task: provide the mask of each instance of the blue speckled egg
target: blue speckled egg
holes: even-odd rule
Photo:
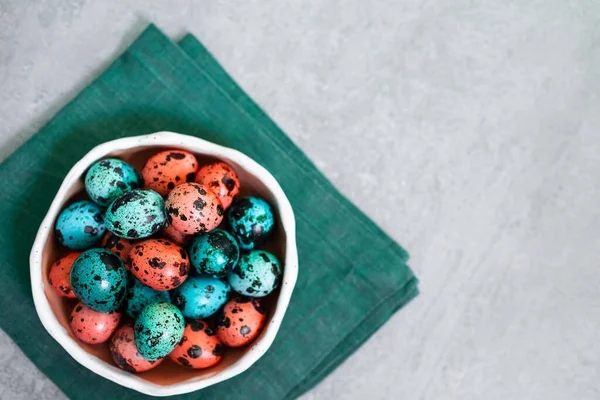
[[[231,287],[237,293],[253,297],[263,297],[269,294],[279,286],[282,275],[282,271],[280,263],[274,255],[268,252],[261,250],[257,250],[242,254],[238,263],[228,275],[228,280]]]
[[[251,196],[242,198],[234,202],[227,212],[227,219],[231,232],[237,239],[241,248],[247,250],[253,249],[260,245],[269,237],[273,230],[274,224],[274,216],[272,208],[267,202],[260,198]]]
[[[227,283],[217,279],[205,277],[189,277],[181,286],[172,291],[172,303],[179,308],[185,317],[195,319],[203,319],[213,314],[222,306],[227,302],[230,291],[230,287]]]
[[[99,248],[94,248],[83,252],[75,261],[72,266],[70,274],[70,282],[74,293],[79,300],[86,306],[94,311],[107,313],[116,310],[120,306],[126,295],[127,283],[127,274],[122,260],[115,254],[105,249]]]
[[[163,198],[157,193],[148,189],[135,189],[117,198],[107,209],[105,217],[107,229],[120,237],[131,239],[143,238],[148,237],[160,230],[164,225],[166,221]]]
[[[55,232],[59,243],[68,248],[75,250],[83,250],[94,246],[102,237],[106,229],[102,209],[90,200],[83,200],[71,204],[60,213],[55,226]]]
[[[132,166],[121,160],[117,159],[104,159],[93,164],[88,171],[85,178],[85,187],[88,194],[92,200],[103,207],[107,206],[118,197],[140,186],[140,178],[135,170]]]
[[[157,291],[145,285],[134,277],[130,277],[127,293],[127,297],[126,312],[135,319],[146,306],[153,303],[162,302],[170,303],[170,296],[168,291]]]
[[[157,360],[166,356],[172,351],[182,338],[185,326],[184,317],[177,307],[169,303],[161,302],[151,304],[145,307],[139,315],[135,322],[134,331],[135,342],[140,353],[146,360],[151,361]]]
[[[191,263],[199,274],[211,276],[215,278],[224,278],[235,265],[239,258],[239,248],[235,239],[227,232],[221,229],[216,229],[210,232],[201,234],[195,238],[190,247],[189,255]]]

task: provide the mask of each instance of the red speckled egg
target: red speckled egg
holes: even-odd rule
[[[209,231],[217,227],[222,222],[224,210],[220,201],[215,193],[210,191],[206,187],[196,183],[185,183],[175,188],[168,196],[165,205],[167,216],[173,228],[185,234],[196,234]]]
[[[221,342],[214,332],[204,321],[196,320],[190,320],[185,327],[182,339],[172,352],[169,354],[169,358],[178,364],[188,368],[197,369],[207,368],[215,365],[220,362],[223,356],[223,347]]]
[[[170,225],[162,230],[163,235],[170,240],[181,246],[187,246],[192,239],[192,235],[187,235],[177,230],[171,225]]]
[[[103,238],[101,243],[102,247],[114,253],[121,258],[124,262],[126,267],[129,272],[128,260],[129,262],[129,253],[131,249],[137,241],[132,239],[121,238],[117,236],[113,233],[109,231],[107,231]]]
[[[64,257],[59,259],[51,266],[48,278],[49,282],[57,293],[61,296],[69,298],[76,298],[71,286],[70,279],[70,272],[73,263],[82,252],[72,252]]]
[[[217,320],[217,335],[224,345],[231,347],[239,347],[247,345],[255,339],[262,329],[265,323],[266,315],[265,311],[262,307],[259,299],[242,296],[238,296],[228,301],[225,305]]]
[[[239,194],[240,188],[240,183],[236,173],[233,168],[224,162],[219,161],[203,166],[198,172],[196,176],[196,182],[201,184],[213,191],[219,198],[224,209],[227,209],[231,204],[234,198]]]
[[[165,359],[159,359],[155,361],[149,361],[143,358],[139,352],[135,343],[134,334],[134,330],[132,325],[124,325],[113,335],[109,346],[113,359],[118,367],[126,371],[133,373],[143,372],[151,369],[159,365]]]
[[[135,245],[130,252],[131,272],[139,281],[152,288],[161,291],[174,289],[179,286],[187,279],[190,266],[188,255],[183,248],[167,240],[161,239],[150,239],[141,242]]]
[[[194,180],[198,165],[197,161],[194,155],[186,151],[178,150],[169,150],[160,152],[149,159],[145,165],[141,173],[144,181],[144,187],[151,189],[164,196],[177,186],[183,183],[195,181]]]
[[[88,308],[79,302],[72,311],[70,318],[70,326],[72,331],[76,338],[86,343],[93,344],[105,343],[111,336],[118,326],[121,318],[121,314],[115,311],[108,313],[97,312]]]

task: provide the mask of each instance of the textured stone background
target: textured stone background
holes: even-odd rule
[[[239,82],[345,194],[413,254],[411,264],[422,280],[422,295],[392,320],[304,399],[342,399],[597,400],[600,396],[600,191],[600,5],[597,1],[397,0],[239,0],[233,1],[159,0],[0,0],[0,158],[6,157],[114,59],[151,20],[176,39],[189,30],[201,39]],[[0,335],[0,397],[8,399],[56,399],[63,395],[22,354],[5,335]]]

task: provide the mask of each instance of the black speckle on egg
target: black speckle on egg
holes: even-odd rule
[[[189,361],[189,360],[184,357],[178,357],[177,360],[180,364],[186,367],[191,368],[192,368],[192,366]]]
[[[101,261],[104,265],[107,271],[115,271],[119,269],[122,265],[122,262],[119,257],[114,254],[110,252],[104,252],[100,253],[99,256]]]
[[[122,369],[126,371],[131,373],[135,373],[136,371],[127,361],[117,350],[115,347],[111,346],[111,353],[116,364]]]
[[[201,198],[197,198],[193,203],[193,207],[197,210],[199,211],[203,210],[207,203]],[[206,192],[205,193],[206,195]]]
[[[135,229],[131,228],[133,229],[128,230],[127,235],[128,236],[132,238],[136,238],[140,235],[138,233]]]
[[[230,193],[235,187],[235,182],[230,175],[226,174],[222,179],[222,182],[225,186]]]
[[[114,294],[115,300],[116,303],[119,304],[121,303],[125,296],[126,291],[126,287],[124,285],[118,292]]]
[[[223,327],[221,326],[228,328],[231,326],[231,322],[229,318],[227,317],[222,313],[220,313],[217,318],[217,326],[219,327]]]
[[[197,345],[192,345],[187,351],[187,353],[189,357],[194,359],[199,358],[202,354],[202,349]]]
[[[194,186],[199,194],[203,196],[205,196],[207,194],[206,190],[203,189],[202,186],[198,185],[194,185]]]
[[[148,261],[148,264],[154,269],[164,269],[166,265],[166,262],[159,262],[161,261],[157,258],[155,257]]]
[[[232,272],[237,275],[242,279],[246,278],[245,277],[245,274],[240,267],[240,263],[237,263]]]
[[[185,154],[182,153],[172,152],[167,155],[167,158],[169,158],[169,157],[177,160],[181,160],[185,158]]]
[[[241,327],[240,330],[241,335],[245,337],[246,336],[251,332],[251,329],[247,326],[245,325]]]
[[[98,231],[98,229],[94,227],[88,225],[84,227],[84,232],[93,236],[97,235]]]
[[[136,200],[141,197],[142,197],[139,193],[135,191],[131,191],[121,196],[114,201],[111,207],[111,212],[115,212],[122,206],[134,200]]]
[[[204,329],[204,324],[202,321],[196,320],[191,320],[189,323],[191,329],[195,332],[202,331],[200,330]]]
[[[172,302],[175,306],[181,310],[183,310],[184,309],[186,304],[186,300],[184,296],[180,293],[176,291],[174,292],[172,296]]]

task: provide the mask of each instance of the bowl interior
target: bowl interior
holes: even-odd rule
[[[136,375],[142,379],[160,385],[170,385],[191,380],[196,381],[207,379],[235,364],[248,352],[252,351],[260,342],[271,321],[279,295],[279,289],[263,300],[267,311],[266,324],[262,332],[254,342],[246,347],[237,349],[227,348],[223,359],[220,363],[211,368],[200,370],[193,370],[182,367],[172,362],[168,358],[159,366],[149,371]],[[114,366],[112,358],[108,349],[108,344],[90,345],[78,341],[72,334],[69,327],[69,317],[72,310],[77,301],[59,296],[53,289],[48,281],[49,269],[54,261],[67,254],[69,250],[59,245],[52,229],[44,245],[42,257],[42,265],[44,293],[57,320],[68,333],[72,340],[88,353]],[[248,172],[234,160],[225,158],[219,158],[232,166],[238,174],[241,184],[240,196],[253,195],[262,197],[269,201],[275,211],[277,225],[273,235],[264,248],[277,256],[282,263],[285,261],[286,236],[281,224],[281,219],[272,193],[259,179]],[[119,158],[131,164],[139,173],[149,157],[161,150],[174,149],[191,150],[178,146],[142,146],[110,153],[101,158],[115,157]],[[84,175],[79,177],[78,181],[70,188],[61,205],[61,210],[69,204],[76,200],[88,198],[83,185]],[[192,151],[201,166],[217,159],[209,155]],[[208,322],[214,324],[214,320],[209,317]]]

